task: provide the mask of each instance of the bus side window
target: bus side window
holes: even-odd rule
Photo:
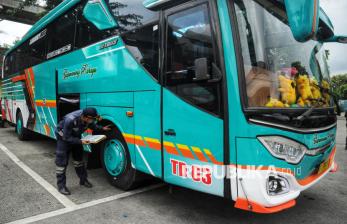
[[[27,53],[24,47],[22,46],[19,47],[14,51],[16,55],[16,61],[14,70],[17,72],[18,72],[25,68],[27,57],[26,53]]]
[[[4,74],[5,78],[7,76],[13,75],[13,74],[15,71],[15,54],[14,52],[10,52],[12,53],[8,54],[5,61]]]
[[[158,81],[159,67],[159,32],[158,27],[159,27],[158,23],[151,23],[151,24],[144,26],[138,28],[134,30],[123,34],[122,38],[127,46],[128,50],[129,50],[137,61]]]
[[[75,48],[78,49],[85,47],[94,43],[96,43],[111,36],[113,31],[109,30],[103,31],[98,29],[91,23],[85,19],[83,15],[83,11],[84,5],[82,5],[77,8],[77,14],[76,35],[76,39]]]
[[[28,40],[22,44],[13,52],[16,56],[16,62],[14,68],[14,72],[22,72],[23,70],[41,63],[45,60],[46,44],[46,30],[43,30],[43,31],[34,36],[32,39]]]
[[[222,115],[221,82],[209,81],[208,78],[199,80],[196,76],[196,67],[197,61],[207,61],[208,69],[206,76],[207,78],[212,72],[212,66],[216,66],[218,60],[215,56],[214,41],[208,6],[206,3],[192,8],[169,15],[167,19],[168,23],[167,40],[167,61],[165,79],[165,84],[170,90],[190,103],[216,115]]]
[[[30,42],[26,44],[28,44],[29,45],[27,49],[28,51],[27,65],[24,67],[26,68],[42,63],[44,60],[45,62],[46,50],[47,37],[46,35],[47,29],[45,29],[39,33],[43,36],[38,40],[30,44]]]
[[[57,19],[51,24],[49,26],[48,30],[49,30],[47,55],[47,59],[49,59],[63,54],[69,52],[73,50],[75,38],[76,15],[75,8]]]
[[[10,67],[9,63],[10,65],[9,61],[10,61],[9,59],[10,55],[7,55],[4,61],[4,70],[3,68],[4,75],[3,73],[4,78],[10,75],[9,72],[10,74]]]

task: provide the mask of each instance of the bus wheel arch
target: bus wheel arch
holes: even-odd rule
[[[100,144],[96,145],[101,165],[108,180],[112,185],[123,190],[130,190],[138,186],[143,175],[134,169],[132,164],[131,157],[128,146],[122,134],[121,128],[116,124],[110,120],[104,119],[98,123],[103,126],[111,125],[113,130],[106,134],[108,138]]]

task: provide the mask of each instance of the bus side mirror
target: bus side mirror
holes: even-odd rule
[[[318,31],[319,19],[319,11],[320,9],[319,4],[319,0],[302,0],[298,1],[288,0],[284,0],[286,10],[289,24],[290,28],[295,39],[300,42],[303,42],[315,36]]]
[[[208,80],[210,79],[210,75],[208,73],[208,62],[207,58],[199,58],[194,61],[194,65],[195,69],[194,68],[195,74],[195,78],[192,79],[195,81],[201,81]]]
[[[347,44],[347,36],[336,36],[336,42],[344,44]]]
[[[100,30],[104,30],[118,27],[118,24],[116,20],[110,12],[108,7],[104,0],[95,0],[91,1],[88,1],[83,10],[83,15],[87,20],[93,24]]]
[[[330,38],[325,40],[321,40],[319,41],[326,42],[334,42],[338,43],[347,44],[347,36],[334,36]]]

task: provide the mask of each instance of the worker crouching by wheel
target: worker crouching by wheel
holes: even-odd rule
[[[83,144],[91,144],[87,141],[81,140],[82,134],[88,129],[96,131],[110,131],[109,126],[103,127],[96,124],[96,121],[99,117],[96,108],[87,108],[83,110],[78,110],[68,114],[60,121],[55,131],[57,138],[56,161],[55,159],[56,167],[57,186],[60,193],[66,195],[72,194],[66,186],[66,170],[68,163],[70,153],[72,153],[73,163],[76,173],[80,180],[80,185],[88,188],[92,188],[92,184],[88,180],[87,170],[83,161]]]

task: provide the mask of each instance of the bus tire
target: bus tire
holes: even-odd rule
[[[5,128],[5,120],[2,120],[1,118],[0,123],[0,128]]]
[[[16,119],[16,123],[15,130],[19,140],[23,141],[31,139],[30,138],[30,134],[31,134],[29,130],[24,127],[23,118],[21,113],[20,110],[17,114]]]
[[[138,185],[137,177],[139,173],[132,167],[131,160],[129,152],[127,145],[124,140],[120,137],[112,137],[103,144],[101,148],[101,163],[107,177],[107,178],[112,185],[123,190],[130,190],[134,188]]]

